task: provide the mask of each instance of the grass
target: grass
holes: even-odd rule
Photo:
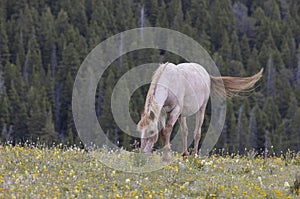
[[[300,155],[263,158],[251,155],[243,156],[223,156],[213,155],[209,157],[191,157],[184,159],[177,155],[172,163],[164,165],[162,169],[146,173],[131,173],[118,171],[104,165],[99,161],[99,157],[116,158],[123,162],[129,162],[128,166],[135,163],[126,153],[115,152],[106,150],[87,152],[78,148],[64,148],[62,145],[50,148],[27,146],[26,147],[5,145],[0,147],[0,198],[300,198],[299,193],[300,189],[296,177],[300,171]],[[144,160],[145,164],[152,164]]]

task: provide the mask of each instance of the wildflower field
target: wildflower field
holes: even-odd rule
[[[104,165],[89,152],[76,148],[55,147],[49,148],[44,147],[16,146],[5,145],[0,147],[0,198],[252,198],[299,198],[300,170],[300,159],[299,155],[288,153],[278,157],[262,157],[251,154],[245,156],[215,155],[208,157],[189,157],[184,159],[179,155],[175,155],[176,160],[159,170],[146,173],[128,173],[115,170]],[[114,156],[118,154],[100,151],[96,153],[105,153],[109,156]],[[118,158],[127,158],[119,154]],[[128,162],[133,161],[128,158]]]

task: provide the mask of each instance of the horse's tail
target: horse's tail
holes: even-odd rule
[[[211,83],[211,91],[213,95],[215,95],[223,97],[229,97],[229,98],[234,96],[239,92],[243,91],[247,91],[253,87],[258,80],[262,77],[263,69],[261,69],[258,73],[250,77],[236,77],[224,76],[218,77],[210,75]]]

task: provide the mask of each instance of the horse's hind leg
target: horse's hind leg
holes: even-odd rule
[[[193,155],[197,154],[198,152],[198,148],[199,142],[201,138],[201,129],[204,119],[205,111],[206,107],[206,103],[205,105],[203,105],[197,113],[196,116],[196,125],[194,135],[194,148],[192,154]]]
[[[182,131],[183,147],[183,151],[182,156],[186,156],[189,155],[187,148],[187,144],[188,128],[186,122],[186,117],[180,116],[179,120],[180,124],[181,131]]]

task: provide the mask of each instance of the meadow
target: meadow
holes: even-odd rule
[[[278,157],[263,157],[253,153],[244,156],[234,155],[212,155],[208,157],[193,157],[183,158],[175,153],[175,161],[165,165],[162,169],[145,173],[131,173],[118,171],[104,165],[92,154],[101,153],[106,156],[117,157],[126,161],[127,156],[117,152],[103,151],[88,152],[76,147],[65,147],[61,145],[49,148],[41,146],[20,146],[2,145],[0,149],[0,198],[137,198],[253,198],[300,198],[300,155],[289,152]],[[133,161],[128,158],[128,162]]]

